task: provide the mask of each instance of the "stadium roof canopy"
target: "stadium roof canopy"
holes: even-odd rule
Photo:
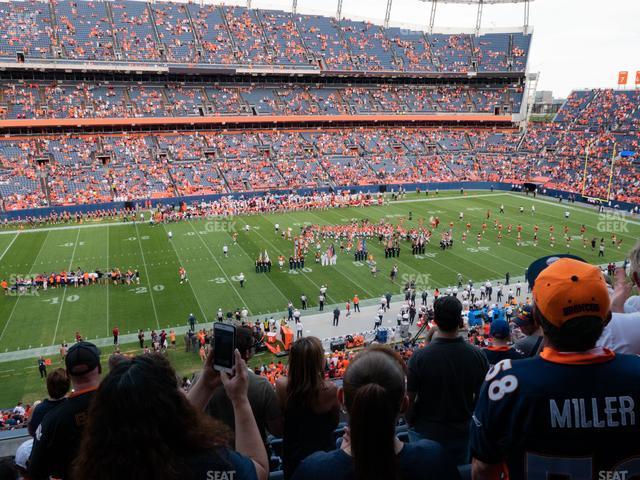
[[[477,11],[475,31],[479,33],[481,27],[483,7],[485,5],[510,4],[524,4],[524,27],[526,32],[529,24],[529,8],[530,2],[535,0],[418,0],[425,3],[429,2],[432,4],[429,25],[429,33],[433,32],[433,28],[435,20],[437,5],[440,4],[457,4],[476,5]],[[385,19],[385,27],[388,27],[391,8],[393,0],[387,0],[387,13]],[[339,0],[340,4],[343,0]]]
[[[527,3],[535,0],[437,0],[437,3],[462,4],[476,5],[481,3],[486,4],[504,4]],[[435,0],[418,0],[424,2],[431,2]]]

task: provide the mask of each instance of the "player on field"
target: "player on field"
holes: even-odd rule
[[[504,214],[505,213],[504,206],[502,203],[500,206],[500,214]]]
[[[184,282],[188,282],[186,271],[183,267],[179,267],[179,272],[180,284],[183,284]]]
[[[545,347],[539,355],[519,361],[504,360],[493,367],[488,373],[478,399],[471,425],[472,476],[475,480],[508,478],[512,480],[561,478],[565,479],[638,478],[640,467],[638,460],[640,453],[640,418],[637,410],[640,403],[640,358],[596,347],[596,343],[611,316],[609,295],[606,283],[599,268],[571,258],[562,258],[548,266],[548,257],[535,262],[528,269],[528,279],[533,288],[533,321],[543,329]]]
[[[172,241],[173,235],[172,231],[168,231],[168,238],[170,241],[171,239]]]
[[[223,254],[226,259],[228,256],[228,247],[225,243],[225,245],[223,245]]]

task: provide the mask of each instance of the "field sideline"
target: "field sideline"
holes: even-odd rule
[[[398,264],[401,279],[417,278],[421,287],[444,287],[454,283],[458,272],[475,281],[502,279],[508,270],[512,276],[522,275],[527,265],[540,256],[567,251],[563,237],[564,211],[570,210],[570,235],[578,236],[580,224],[586,224],[588,237],[604,237],[607,245],[604,260],[575,238],[569,250],[596,264],[622,260],[626,252],[640,236],[640,223],[614,214],[601,218],[593,209],[508,193],[441,194],[436,198],[432,191],[429,197],[408,195],[406,199],[383,206],[233,217],[227,220],[206,219],[152,226],[145,223],[105,224],[41,228],[28,231],[3,231],[0,237],[0,277],[74,269],[139,268],[141,285],[96,285],[83,288],[50,289],[35,296],[8,296],[0,299],[0,352],[71,342],[77,330],[86,338],[109,337],[113,326],[119,326],[122,333],[184,325],[190,312],[200,320],[212,319],[220,306],[225,312],[246,306],[252,316],[285,310],[289,298],[297,304],[301,293],[305,292],[315,306],[320,284],[329,285],[327,304],[340,303],[358,293],[362,299],[376,297],[386,292],[400,293],[400,286],[391,284],[388,274],[394,262]],[[410,212],[414,215],[412,221],[405,220],[404,225],[417,225],[420,218],[439,216],[442,230],[454,220],[454,249],[439,251],[437,234],[422,258],[413,258],[408,243],[403,243],[400,259],[386,259],[377,241],[368,241],[369,252],[375,256],[380,274],[373,279],[366,265],[359,264],[350,256],[339,254],[337,267],[323,267],[314,263],[311,254],[307,258],[305,271],[279,271],[276,260],[279,253],[288,257],[293,251],[293,243],[274,234],[274,224],[279,223],[282,228],[292,227],[295,235],[303,224],[342,224],[354,219],[368,218],[374,222],[384,217],[395,223]],[[253,264],[259,252],[266,249],[274,265],[272,273],[255,274]],[[492,213],[486,235],[478,249],[475,238],[489,208]],[[502,246],[497,246],[493,220],[497,215],[504,226]],[[624,240],[621,250],[612,248],[609,239],[612,231]],[[548,234],[551,223],[555,226],[557,241],[554,250],[549,247]],[[517,223],[522,223],[524,245],[517,248],[515,238]],[[180,286],[177,271],[181,264],[187,271],[190,281]],[[473,225],[465,246],[461,242],[462,227],[468,221]],[[538,247],[531,245],[534,222],[540,227]],[[242,271],[246,277],[245,288],[241,289],[236,277]],[[229,258],[222,257],[223,244],[229,245]],[[234,246],[231,234],[234,229],[238,232],[238,244]],[[511,237],[507,236],[506,227],[510,222],[514,227]],[[505,204],[506,214],[498,215],[500,203]],[[535,217],[529,212],[532,203],[537,207]],[[459,211],[464,211],[464,222],[457,221]],[[168,240],[167,231],[173,231],[173,241]],[[525,214],[517,213],[520,205],[524,206]],[[246,224],[250,225],[250,232],[243,231]]]

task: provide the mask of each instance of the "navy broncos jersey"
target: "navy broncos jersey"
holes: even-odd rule
[[[576,354],[563,354],[547,348],[537,357],[514,361],[507,359],[498,363],[488,372],[477,403],[471,426],[471,448],[474,458],[489,464],[506,464],[510,480],[528,479],[567,480],[613,479],[622,480],[640,479],[640,357],[628,355],[616,355],[607,350]]]

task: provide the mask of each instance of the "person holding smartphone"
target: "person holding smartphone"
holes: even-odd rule
[[[235,480],[266,480],[268,476],[268,460],[247,397],[247,368],[239,353],[235,350],[232,374],[219,373],[213,369],[213,352],[208,356],[200,383],[201,387],[214,388],[222,382],[234,406],[236,450],[231,450],[228,430],[223,425],[198,411],[178,387],[175,371],[166,358],[157,354],[144,355],[121,361],[103,381],[94,396],[84,430],[79,454],[74,465],[73,478],[99,480],[152,478],[156,479],[179,478],[194,480],[229,477],[231,471]]]
[[[248,373],[248,391],[247,396],[253,412],[255,420],[266,448],[268,449],[267,432],[278,437],[282,437],[282,414],[276,393],[266,377],[258,375],[249,368]],[[202,395],[189,394],[194,406],[216,419],[224,423],[233,431],[235,426],[235,411],[232,403],[223,385],[219,384],[213,391],[205,389]],[[250,327],[235,327],[235,333],[235,347],[243,359],[247,364],[255,351],[256,342]],[[201,374],[194,382],[192,389],[200,387]],[[219,342],[225,334],[216,329],[217,336]],[[228,348],[219,346],[218,350]],[[228,342],[232,339],[227,339],[222,342]]]

